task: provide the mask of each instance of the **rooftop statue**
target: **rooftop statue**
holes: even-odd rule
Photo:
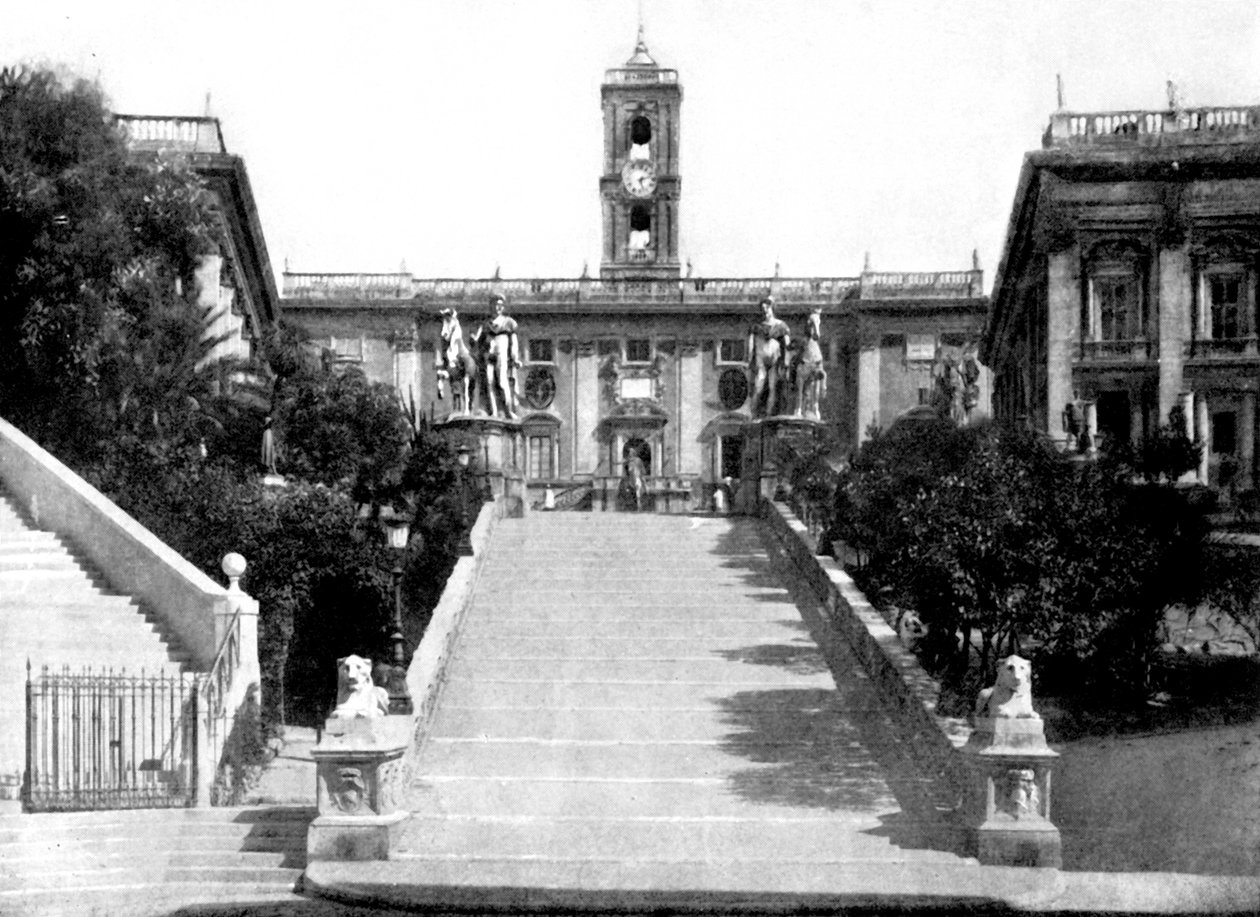
[[[785,374],[787,353],[790,345],[790,332],[786,324],[774,316],[772,297],[768,296],[759,301],[763,319],[749,328],[748,345],[750,372],[753,376],[751,408],[754,417],[768,417],[781,413],[781,394],[780,385]]]
[[[820,342],[821,334],[821,306],[816,306],[811,311],[806,321],[804,341],[798,353],[794,368],[797,392],[795,416],[815,420],[821,420],[821,401],[825,396],[827,375],[823,366],[824,360]]]

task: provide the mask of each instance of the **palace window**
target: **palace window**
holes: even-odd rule
[[[549,431],[536,433],[532,432],[527,438],[528,459],[527,464],[528,477],[534,480],[554,478],[553,455],[553,447],[554,439]]]
[[[528,343],[528,358],[530,362],[539,363],[550,363],[554,362],[554,345],[552,340],[548,339],[531,339]]]
[[[742,364],[747,362],[747,339],[739,338],[737,339],[724,339],[719,342],[718,363],[737,363]]]
[[[1092,339],[1106,341],[1131,340],[1141,336],[1143,332],[1141,283],[1139,274],[1127,265],[1108,265],[1096,269],[1090,278],[1091,306],[1090,326]]]
[[[648,339],[628,339],[626,342],[625,355],[626,362],[633,363],[647,363],[651,361],[652,357],[651,341]]]
[[[1245,324],[1247,308],[1250,301],[1247,272],[1243,265],[1214,265],[1203,273],[1203,291],[1207,307],[1205,335],[1213,339],[1231,339],[1246,335]]]

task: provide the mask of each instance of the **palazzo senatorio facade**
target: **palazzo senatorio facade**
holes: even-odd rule
[[[748,329],[761,319],[758,303],[767,294],[797,340],[811,309],[821,308],[823,358],[828,379],[821,419],[841,451],[855,450],[872,426],[886,428],[905,412],[930,400],[941,365],[974,361],[987,309],[979,266],[948,272],[880,273],[867,270],[850,277],[699,277],[680,264],[682,86],[677,72],[655,63],[641,37],[626,65],[606,71],[601,90],[604,156],[597,194],[603,217],[599,272],[568,278],[420,278],[410,274],[284,273],[282,309],[339,363],[357,365],[372,379],[392,384],[415,411],[440,422],[453,410],[449,395],[439,400],[436,374],[442,309],[456,309],[466,337],[491,314],[490,296],[502,295],[519,328],[522,365],[517,372],[522,448],[517,458],[531,491],[622,474],[627,452],[637,452],[650,478],[685,480],[694,493],[711,494],[714,481],[740,476],[743,425],[751,419]],[[988,371],[981,368],[973,419],[987,414],[990,397]]]
[[[1197,480],[1226,489],[1256,486],[1256,398],[1260,387],[1260,354],[1257,350],[1257,293],[1260,282],[1260,107],[1181,109],[1173,97],[1166,111],[1054,112],[1043,139],[1043,149],[1028,153],[1021,173],[981,357],[994,371],[994,411],[1000,420],[1025,422],[1065,444],[1074,425],[1089,435],[1084,441],[1104,450],[1119,442],[1137,444],[1171,419],[1204,445]]]

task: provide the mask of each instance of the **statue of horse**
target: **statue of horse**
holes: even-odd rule
[[[440,343],[436,357],[438,398],[444,398],[444,383],[448,381],[451,386],[454,413],[473,413],[473,398],[480,375],[478,361],[465,343],[457,312],[453,309],[443,309],[440,313],[442,320]]]
[[[827,375],[823,366],[824,360],[820,344],[821,331],[820,310],[816,309],[809,314],[806,324],[805,339],[796,357],[794,368],[797,394],[795,416],[816,420],[821,420],[820,406],[826,392]]]
[[[750,328],[748,340],[750,372],[753,377],[751,405],[754,416],[768,417],[781,413],[779,386],[785,369],[787,352],[790,345],[790,334],[786,324],[774,316],[772,298],[767,297],[760,302],[763,320]],[[764,394],[764,408],[761,402]]]

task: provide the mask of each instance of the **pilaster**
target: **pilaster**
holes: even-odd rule
[[[573,441],[574,473],[580,475],[591,475],[597,472],[599,462],[598,449],[594,434],[599,418],[599,393],[598,362],[593,341],[577,341],[574,347],[574,364],[573,373],[574,395]]]
[[[680,433],[678,452],[677,472],[684,474],[699,474],[702,470],[702,446],[700,439],[703,426],[703,369],[699,341],[680,342],[678,358],[680,366],[679,377],[679,403],[678,422]]]
[[[1161,248],[1158,259],[1159,400],[1159,419],[1162,424],[1177,403],[1183,389],[1184,357],[1182,344],[1191,338],[1192,271],[1188,245],[1177,248]]]
[[[1048,317],[1046,361],[1047,381],[1047,393],[1046,418],[1057,418],[1066,405],[1075,400],[1072,373],[1073,361],[1079,351],[1081,338],[1081,312],[1082,294],[1080,270],[1080,255],[1078,246],[1073,245],[1060,251],[1049,253],[1047,260],[1047,313]],[[1065,436],[1056,423],[1051,423],[1048,430],[1056,440],[1062,440]],[[1037,405],[1030,405],[1035,417]]]
[[[868,429],[872,424],[881,426],[880,409],[880,367],[881,357],[878,339],[872,340],[862,339],[858,360],[857,423],[857,441],[859,445],[869,439]]]

